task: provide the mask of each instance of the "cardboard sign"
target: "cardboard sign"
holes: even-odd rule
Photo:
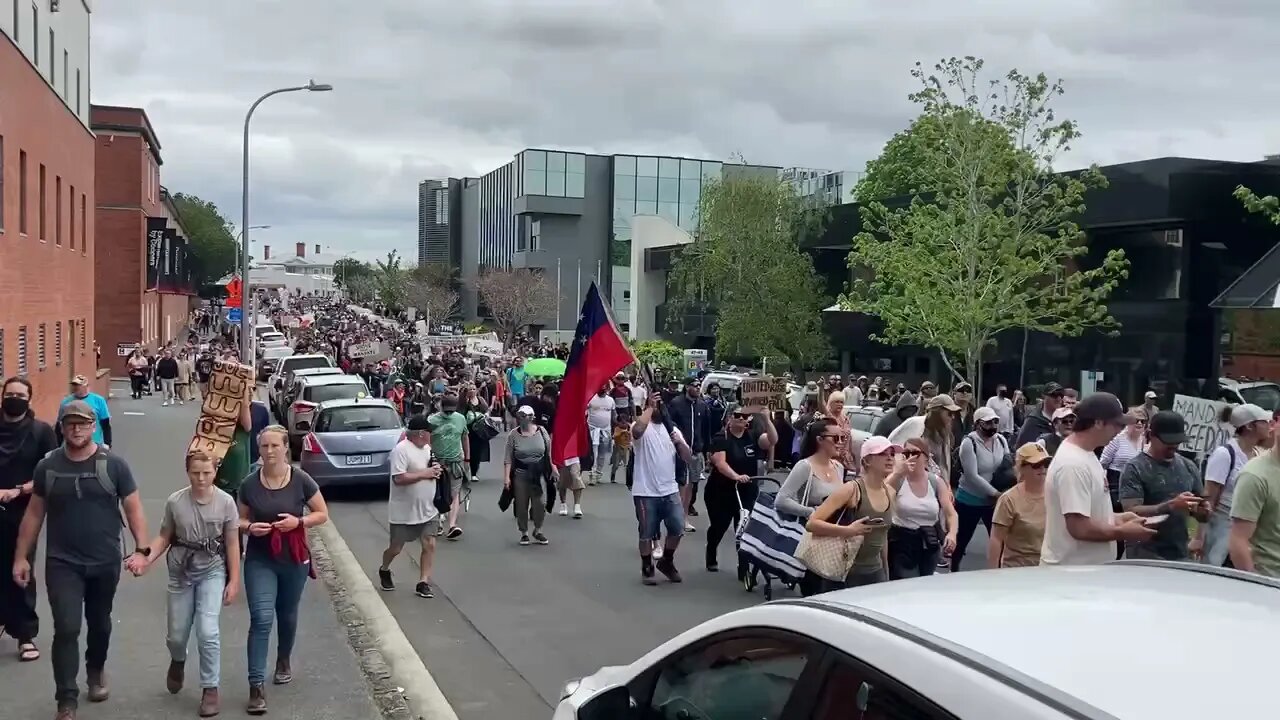
[[[1227,443],[1232,436],[1233,430],[1229,423],[1218,423],[1218,415],[1228,403],[1203,398],[1178,394],[1174,398],[1173,411],[1182,415],[1186,423],[1187,440],[1180,448],[1185,451],[1195,453],[1197,460],[1202,460],[1216,448]]]
[[[742,408],[754,411],[767,410],[771,412],[786,409],[788,387],[785,378],[774,378],[770,376],[763,376],[743,380],[739,387]]]
[[[504,351],[504,347],[503,343],[478,336],[467,336],[465,342],[465,346],[466,350],[469,354],[495,358],[501,357]]]
[[[420,338],[421,344],[426,348],[457,348],[464,347],[467,340],[467,336],[459,335],[441,335],[439,336],[427,336],[424,338]]]
[[[204,397],[194,436],[189,444],[188,453],[200,451],[210,454],[218,463],[225,456],[233,441],[236,427],[245,404],[250,402],[255,380],[253,367],[215,360],[207,392]]]
[[[390,357],[391,353],[389,347],[384,343],[372,341],[349,345],[347,348],[347,356],[354,360],[363,360],[371,362],[377,362]]]

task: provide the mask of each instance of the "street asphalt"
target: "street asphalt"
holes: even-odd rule
[[[493,441],[492,461],[483,465],[462,525],[466,534],[457,542],[440,541],[433,575],[434,599],[420,599],[411,592],[417,577],[417,549],[411,546],[392,564],[398,588],[382,597],[461,719],[549,718],[563,684],[607,665],[626,664],[678,633],[718,615],[763,601],[759,590],[749,594],[735,581],[732,536],[724,538],[720,550],[721,573],[711,574],[702,567],[706,516],[692,518],[699,531],[686,537],[676,559],[685,581],[680,585],[641,586],[634,515],[626,486],[621,482],[586,489],[583,519],[550,515],[545,528],[551,545],[520,547],[513,515],[499,512],[501,436]],[[363,492],[328,493],[332,517],[352,552],[363,560],[366,572],[376,584],[376,569],[387,540],[385,487]],[[986,535],[980,527],[964,563],[966,570],[984,565]],[[789,597],[790,591],[779,589],[774,598]]]
[[[157,565],[142,579],[123,573],[113,609],[114,628],[107,669],[112,698],[99,706],[84,700],[82,668],[80,718],[155,720],[195,716],[199,699],[197,658],[194,648],[187,661],[187,688],[174,697],[165,690],[164,675],[169,661],[165,643],[166,590],[164,565]],[[346,628],[337,620],[323,582],[311,582],[302,599],[300,628],[293,659],[294,681],[288,686],[268,686],[270,717],[312,720],[369,720],[380,717],[356,658],[348,644]],[[128,460],[139,486],[152,536],[158,529],[166,496],[186,483],[182,460],[199,412],[195,404],[162,408],[159,395],[132,401],[126,384],[112,383],[116,396],[110,400],[115,443],[113,450]],[[44,655],[38,662],[20,664],[11,638],[0,641],[0,697],[4,697],[6,719],[52,717],[55,708],[49,654],[52,631],[44,588],[41,562],[37,569],[40,592],[41,633],[37,641]],[[223,609],[221,624],[222,656],[222,717],[247,717],[242,709],[247,695],[246,645],[248,614],[242,594],[233,606]],[[274,660],[274,640],[269,663]]]

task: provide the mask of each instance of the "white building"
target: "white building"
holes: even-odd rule
[[[341,256],[321,253],[319,244],[315,246],[316,253],[308,255],[305,243],[296,243],[294,255],[285,257],[272,257],[269,246],[264,246],[264,258],[260,261],[252,261],[250,271],[250,287],[255,288],[272,288],[294,294],[329,296],[337,291],[334,281],[334,268]]]

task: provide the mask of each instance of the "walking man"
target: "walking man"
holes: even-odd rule
[[[142,505],[130,467],[124,460],[106,451],[93,438],[98,423],[94,409],[84,401],[74,400],[63,406],[59,422],[65,442],[37,464],[33,473],[33,492],[19,530],[12,571],[14,582],[25,588],[33,577],[29,556],[44,523],[48,519],[45,568],[46,588],[55,630],[51,650],[56,690],[57,720],[75,720],[78,703],[79,638],[83,621],[87,629],[85,658],[89,701],[102,702],[109,698],[105,667],[112,627],[111,610],[121,571],[121,506],[137,548],[126,560],[131,570],[143,567],[150,550]]]
[[[419,597],[432,598],[433,594],[429,584],[440,521],[439,512],[434,504],[437,480],[443,473],[441,465],[431,463],[430,424],[425,415],[415,415],[409,419],[407,437],[393,449],[390,457],[391,481],[388,503],[389,545],[383,553],[378,573],[381,590],[390,591],[395,589],[390,564],[408,542],[418,542],[422,546],[419,562],[420,576],[414,590]]]

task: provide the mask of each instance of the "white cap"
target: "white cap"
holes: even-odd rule
[[[1145,393],[1144,398],[1148,400],[1152,400],[1157,399],[1158,396],[1156,392],[1149,390]]]
[[[532,416],[537,415],[531,406],[525,405],[521,405],[517,410],[516,415],[527,415]]]
[[[993,408],[982,406],[977,409],[974,413],[973,418],[976,423],[988,422],[994,420],[998,420],[998,415]]]
[[[1255,422],[1262,421],[1271,421],[1272,417],[1272,413],[1254,404],[1244,404],[1233,407],[1230,416],[1230,422],[1233,427],[1240,428]]]
[[[1063,406],[1053,412],[1052,420],[1058,420],[1067,417],[1074,417],[1076,413],[1073,408]]]

